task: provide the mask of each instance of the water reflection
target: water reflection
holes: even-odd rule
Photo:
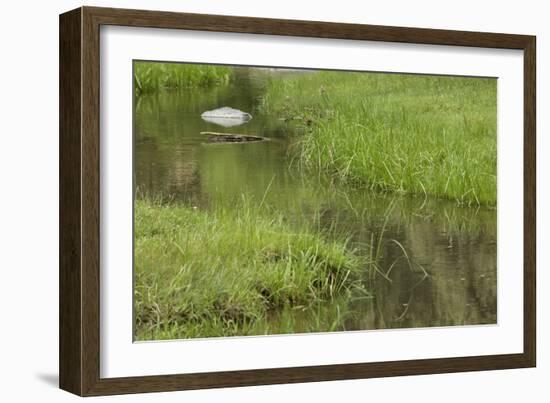
[[[417,197],[377,194],[367,190],[346,188],[321,178],[306,178],[292,168],[291,133],[297,129],[282,121],[254,112],[266,78],[243,69],[234,85],[205,91],[191,90],[140,97],[136,105],[135,136],[135,178],[138,189],[151,195],[168,196],[205,209],[221,203],[232,204],[244,194],[254,200],[262,200],[285,214],[289,222],[304,221],[322,228],[332,228],[351,237],[353,246],[366,255],[377,249],[378,275],[365,277],[374,297],[355,301],[335,301],[298,310],[273,312],[264,325],[274,333],[291,320],[297,332],[318,328],[320,321],[324,321],[326,329],[346,330],[463,325],[496,323],[497,302],[496,291],[496,210],[459,207],[454,202]],[[273,141],[225,145],[205,144],[204,131],[232,131],[201,119],[201,113],[225,105],[253,113],[254,119],[238,127],[238,133],[271,137]]]

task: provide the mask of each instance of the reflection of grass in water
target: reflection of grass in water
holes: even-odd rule
[[[390,238],[386,239],[386,228],[390,219],[393,210],[396,202],[392,201],[388,206],[383,216],[384,220],[382,225],[377,234],[371,232],[370,242],[367,249],[369,265],[369,279],[372,281],[377,274],[389,282],[393,283],[390,276],[392,271],[402,259],[411,271],[415,271],[415,267],[421,271],[426,278],[428,275],[424,268],[420,265],[412,260],[404,246],[396,239]],[[387,247],[388,242],[398,247],[399,251],[401,252],[401,256],[389,263],[384,260],[384,251]]]
[[[268,312],[274,309],[303,307],[339,296],[355,293],[366,294],[358,276],[362,261],[347,247],[345,239],[326,241],[322,235],[305,228],[290,228],[281,217],[273,214],[270,218],[246,201],[232,209],[222,208],[207,212],[180,205],[164,205],[157,202],[137,200],[135,204],[135,292],[136,336],[138,340],[259,334],[264,334],[268,329],[258,328],[257,323],[264,321]]]
[[[397,74],[318,72],[280,80],[271,80],[261,106],[263,112],[302,122],[306,131],[300,142],[300,162],[307,167],[327,172],[347,182],[365,184],[374,189],[433,195],[457,200],[462,203],[496,205],[496,79],[418,76]]]
[[[302,171],[291,172],[294,181],[299,181],[302,185],[293,190],[293,199],[303,204],[306,199],[309,210],[319,212],[330,210],[334,213],[337,220],[347,222],[348,230],[355,228],[370,228],[375,230],[377,239],[388,228],[410,227],[425,222],[437,227],[440,233],[459,236],[464,235],[474,236],[485,233],[491,237],[496,237],[496,209],[491,207],[468,207],[449,200],[410,194],[378,192],[357,188],[352,188],[330,177],[313,177]],[[278,194],[270,194],[269,203],[278,204],[276,198]],[[292,205],[288,205],[287,209],[293,209]],[[319,218],[317,213],[314,219]]]
[[[201,65],[174,63],[148,62],[139,62],[134,62],[134,87],[137,95],[157,92],[169,89],[181,89],[193,87],[207,87],[209,86],[228,83],[232,74],[232,68],[221,66]]]

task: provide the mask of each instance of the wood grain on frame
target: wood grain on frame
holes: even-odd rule
[[[535,258],[536,246],[535,213],[536,201],[535,178],[536,49],[535,36],[440,30],[243,17],[235,17],[151,11],[84,7],[60,15],[60,388],[82,396],[269,384],[305,382],[515,368],[536,366]],[[99,229],[100,182],[99,159],[99,29],[101,25],[112,25],[311,37],[510,49],[524,50],[524,353],[513,354],[399,361],[376,363],[348,364],[237,371],[121,378],[100,378],[99,257],[100,234]]]
[[[82,346],[81,339],[81,281],[82,269],[80,265],[81,247],[81,227],[80,218],[82,214],[80,203],[81,195],[81,179],[80,170],[81,148],[81,48],[80,31],[81,9],[60,16],[60,67],[59,86],[60,96],[59,113],[60,137],[59,141],[60,193],[59,217],[60,235],[59,243],[60,247],[59,262],[60,266],[59,281],[59,324],[60,328],[59,353],[60,387],[81,395],[82,362],[81,357]]]

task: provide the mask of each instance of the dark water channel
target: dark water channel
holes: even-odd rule
[[[151,195],[175,198],[191,205],[206,209],[217,203],[233,203],[244,194],[259,200],[265,196],[267,203],[285,214],[289,221],[318,220],[321,226],[336,226],[339,231],[348,234],[359,248],[375,243],[380,245],[379,261],[382,273],[391,270],[387,279],[380,275],[372,276],[368,286],[374,297],[354,303],[352,312],[346,316],[344,327],[348,330],[486,324],[496,323],[497,301],[496,254],[496,210],[462,207],[451,201],[409,196],[380,194],[329,183],[321,178],[305,178],[290,164],[293,158],[292,137],[299,129],[273,116],[263,116],[256,110],[266,75],[243,70],[232,85],[205,90],[196,89],[139,97],[136,103],[135,124],[135,181],[138,189]],[[253,119],[243,125],[227,128],[203,121],[200,113],[222,106],[230,106],[253,114]],[[224,144],[209,144],[203,131],[238,133],[269,137],[271,141]],[[292,321],[297,331],[306,330],[311,320],[319,320],[319,314],[306,311],[275,312],[270,320]],[[328,319],[340,315],[341,300],[318,307]],[[405,248],[407,259],[398,243]]]

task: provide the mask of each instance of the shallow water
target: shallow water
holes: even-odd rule
[[[353,245],[366,254],[370,245],[380,246],[378,258],[382,273],[389,272],[387,279],[379,274],[366,280],[373,297],[356,301],[335,301],[303,310],[290,310],[272,313],[265,325],[273,334],[287,327],[290,321],[296,332],[309,331],[320,321],[340,323],[334,330],[348,330],[486,324],[496,323],[497,302],[496,291],[496,210],[461,207],[454,202],[430,198],[374,193],[366,189],[357,189],[331,183],[323,178],[305,178],[296,167],[293,157],[293,135],[301,129],[272,116],[263,116],[256,111],[266,76],[242,70],[233,84],[221,88],[167,92],[138,98],[135,107],[135,180],[138,191],[154,196],[170,197],[204,209],[221,204],[231,205],[244,194],[253,200],[260,200],[283,213],[290,222],[304,220],[322,228],[331,227],[351,237]],[[227,106],[253,114],[252,120],[240,126],[225,127],[201,120],[201,112]],[[204,131],[235,133],[270,137],[270,141],[210,145]]]

